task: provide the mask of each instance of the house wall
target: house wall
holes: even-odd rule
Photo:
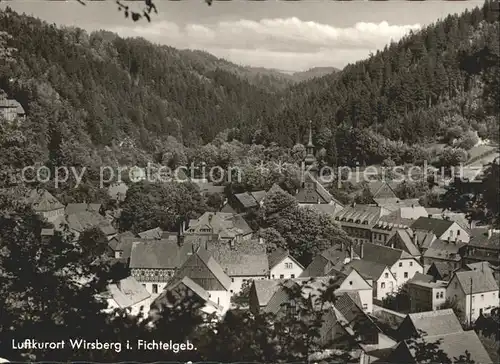
[[[357,271],[353,270],[344,280],[340,285],[336,292],[336,293],[349,292],[358,292],[363,308],[364,312],[370,313],[373,312],[373,290],[371,286]]]
[[[46,211],[41,213],[43,217],[47,219],[49,222],[53,222],[57,220],[59,217],[64,216],[64,208],[60,208],[62,209],[58,209],[50,211]]]
[[[397,281],[391,271],[386,267],[377,281],[374,282],[374,297],[378,300],[382,300],[390,294],[394,292],[397,287]]]
[[[303,268],[299,265],[292,259],[289,257],[287,257],[270,270],[270,279],[291,278],[296,278],[300,276],[303,272]],[[291,264],[291,268],[287,268],[287,264]]]
[[[472,296],[472,319],[474,322],[478,318],[482,311],[483,314],[489,314],[493,308],[499,307],[499,301],[498,297],[499,295],[499,291],[492,291],[490,292],[486,292],[474,294]],[[467,321],[469,318],[470,310],[471,295],[466,295],[466,308]]]
[[[372,236],[371,229],[367,226],[364,227],[358,226],[355,227],[351,225],[348,225],[340,221],[341,226],[344,231],[352,238],[353,238],[356,243],[370,243],[372,239]]]
[[[231,301],[231,295],[230,291],[220,290],[210,290],[209,292],[208,290],[210,300],[218,305],[222,307],[222,313],[224,313],[230,308],[231,304],[230,299]]]
[[[446,230],[444,234],[439,238],[442,240],[448,240],[449,237],[453,242],[457,236],[459,240],[463,242],[468,243],[470,239],[470,238],[467,232],[461,227],[457,223],[453,223],[448,230]]]
[[[466,296],[462,289],[462,288],[455,275],[449,283],[446,289],[446,294],[447,298],[451,299],[456,301],[457,307],[461,311],[465,314],[466,312],[468,316],[469,300],[466,304]]]
[[[423,274],[423,268],[417,260],[413,259],[400,259],[391,267],[391,271],[394,275],[396,279],[397,283],[396,289],[400,287],[410,279],[413,278],[414,274],[418,272]]]
[[[163,291],[171,277],[172,277],[174,273],[174,269],[132,269],[131,274],[138,282],[142,284],[151,295],[156,297]]]
[[[444,287],[442,288],[433,288],[432,293],[432,310],[438,310],[442,304],[444,304],[446,300],[446,288]]]

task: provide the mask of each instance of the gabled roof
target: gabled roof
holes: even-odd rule
[[[188,230],[192,228],[196,230],[201,227],[210,227],[214,234],[219,234],[223,237],[231,238],[240,235],[247,235],[253,232],[248,224],[241,215],[236,215],[231,213],[213,212],[206,212],[197,219],[190,220],[186,234],[192,233]]]
[[[372,261],[358,259],[354,259],[344,266],[344,270],[351,268],[355,269],[364,279],[370,279],[376,282],[380,278],[383,272],[387,266],[381,263],[376,262]]]
[[[139,237],[143,239],[161,239],[163,235],[163,230],[159,227],[152,229],[141,232],[138,233]]]
[[[360,298],[358,293],[358,299],[353,298],[351,294],[345,293],[338,296],[334,304],[335,309],[342,315],[336,315],[345,328],[346,324],[355,334],[360,335],[368,331],[380,331],[375,323],[366,315],[362,309],[356,302]]]
[[[67,215],[66,214],[65,220],[71,230],[75,231],[80,233],[88,229],[93,228],[98,228],[106,235],[111,235],[116,234],[116,231],[112,225],[109,220],[108,220],[98,213],[91,211],[88,210]]]
[[[416,272],[413,277],[409,280],[408,279],[408,283],[414,283],[418,282],[429,283],[434,281],[434,277],[431,275],[423,274],[419,272]]]
[[[427,272],[428,273],[433,272],[433,268],[438,273],[439,277],[437,277],[437,278],[448,281],[451,277],[455,268],[455,262],[447,261],[433,261]]]
[[[397,197],[393,189],[387,182],[381,181],[371,181],[367,183],[367,187],[370,191],[374,199],[375,198],[379,199],[392,198],[397,198]]]
[[[368,261],[386,265],[386,266],[391,267],[397,262],[401,259],[409,259],[414,258],[410,255],[402,250],[389,247],[377,244],[371,243],[364,243],[359,245],[354,248],[357,255],[360,256],[362,246],[363,250],[363,259]]]
[[[345,208],[336,215],[335,220],[338,221],[342,224],[350,224],[363,225],[367,227],[365,228],[370,228],[374,226],[381,217],[389,213],[384,209],[378,206],[364,205],[353,205]]]
[[[280,287],[280,283],[286,282],[285,280],[274,279],[270,280],[254,280],[253,283],[257,297],[258,302],[259,306],[266,306],[269,301]]]
[[[126,308],[130,307],[147,299],[150,298],[150,294],[148,292],[136,279],[131,276],[128,277],[116,283],[108,285],[108,290],[111,295],[111,298],[117,303],[120,308]]]
[[[35,212],[47,212],[65,208],[51,193],[44,189],[34,189],[29,191],[25,198],[25,202],[32,207]]]
[[[471,238],[469,242],[470,245],[492,248],[500,249],[500,233],[491,231],[489,232],[490,228],[477,228],[471,230]]]
[[[332,246],[332,247],[322,252],[314,258],[311,262],[302,273],[300,277],[314,277],[323,276],[327,274],[333,267],[344,260],[348,256],[347,252],[336,246]]]
[[[204,289],[190,278],[186,276],[187,277],[179,278],[173,277],[167,286],[161,294],[154,301],[151,306],[158,309],[164,306],[169,306],[172,302],[169,302],[168,296],[169,292],[179,295],[193,294],[210,306],[211,306],[217,310],[221,310],[222,308],[214,302],[210,300],[210,294]],[[189,292],[182,291],[178,288],[184,286]]]
[[[101,204],[95,203],[90,204],[84,203],[68,203],[65,209],[65,213],[69,215],[70,214],[72,214],[87,211],[95,212],[99,213],[101,206]]]
[[[494,277],[492,271],[484,270],[475,270],[471,271],[458,271],[454,273],[463,290],[466,295],[472,294],[490,292],[499,290],[498,283]],[[472,281],[472,289],[471,286],[471,279]]]
[[[235,194],[234,196],[244,208],[249,208],[258,207],[259,205],[258,201],[255,198],[250,192],[243,192],[245,193]]]
[[[267,276],[269,273],[269,265],[265,244],[260,244],[258,240],[242,240],[235,243],[233,247],[228,243],[224,242],[212,242],[208,248],[208,252],[220,265],[228,276]]]
[[[122,243],[122,239],[125,238],[134,238],[134,234],[132,232],[128,231],[118,234],[110,240],[108,244],[110,248],[114,251],[124,251],[119,249],[119,248]]]
[[[438,238],[442,236],[454,223],[454,221],[448,220],[435,219],[426,217],[420,217],[410,226],[414,230],[420,230],[433,232]]]
[[[445,260],[456,261],[460,261],[461,257],[459,253],[459,249],[465,244],[463,243],[459,243],[443,241],[439,239],[435,239],[430,246],[425,252],[423,256],[426,258]]]
[[[446,309],[442,310],[414,313],[410,313],[407,317],[411,322],[416,331],[419,336],[431,336],[462,332],[464,331],[457,317],[452,309]]]
[[[413,256],[421,256],[420,252],[418,248],[415,244],[413,240],[414,239],[411,233],[411,231],[400,229],[396,230],[396,235],[402,243],[404,247],[404,250]]]
[[[437,349],[442,351],[451,360],[465,355],[467,350],[470,355],[472,362],[480,364],[493,364],[493,362],[474,330],[469,331],[465,331],[439,335],[427,336],[421,339],[424,342],[431,344],[437,343]],[[396,346],[395,350],[403,345],[412,356],[415,355],[415,349],[410,349],[407,342],[401,342]]]
[[[304,268],[294,257],[290,255],[289,251],[278,248],[279,249],[276,249],[272,252],[268,254],[269,268],[270,269],[274,268],[277,264],[281,263],[284,259],[288,257],[294,261],[301,269],[305,269]]]
[[[231,277],[230,279],[216,260],[211,256],[207,250],[201,247],[195,253],[188,257],[176,273],[175,277],[188,277],[205,289],[203,282],[209,279],[215,278],[225,290],[229,290],[231,285]],[[206,275],[204,270],[200,270],[199,267],[191,264],[192,261],[197,258],[202,261],[212,276]]]
[[[167,239],[153,240],[133,238],[132,239],[126,238],[123,243],[132,241],[129,267],[132,269],[175,269],[180,267],[188,258],[193,252],[193,245],[185,243],[181,246],[175,241]]]
[[[411,208],[413,206],[419,206],[419,204],[418,199],[412,199],[400,200],[399,198],[395,197],[389,197],[387,198],[374,198],[374,201],[378,206],[383,207],[392,212],[396,212],[397,211],[401,208],[407,207]]]
[[[251,194],[257,203],[261,203],[259,202],[264,199],[268,192],[264,191],[254,191],[256,192],[251,192]]]
[[[314,191],[320,204],[328,204],[333,201],[334,203],[343,206],[340,202],[333,198],[333,196],[326,190],[324,186],[313,177],[310,173],[306,173],[305,180],[314,183]],[[295,197],[296,200],[300,203],[310,203],[306,197],[304,188],[301,188]]]
[[[343,210],[343,206],[335,203],[333,204],[313,204],[308,207],[317,212],[326,214],[334,217],[335,216]]]

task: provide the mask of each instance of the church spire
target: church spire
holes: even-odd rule
[[[314,145],[312,141],[312,121],[309,121],[309,138],[308,143],[306,147],[306,157],[304,162],[305,162],[306,167],[312,166],[312,169],[315,169],[316,160],[315,155]]]
[[[314,147],[312,140],[312,122],[310,119],[309,124],[309,138],[308,142],[307,147],[311,148],[315,148]]]

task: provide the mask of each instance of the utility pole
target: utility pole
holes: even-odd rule
[[[472,313],[473,295],[473,289],[472,291],[473,285],[473,280],[471,276],[470,281],[470,301],[469,318],[469,326],[472,326]]]

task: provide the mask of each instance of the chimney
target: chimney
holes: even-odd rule
[[[448,240],[447,238],[449,244],[450,241],[451,243],[451,236],[448,236]]]
[[[491,239],[493,231],[493,229],[489,228],[487,233],[488,235],[488,239]]]
[[[208,221],[210,224],[213,218],[213,214],[211,213],[209,213],[208,217]]]
[[[183,245],[185,240],[185,236],[182,234],[181,233],[178,237],[178,245],[181,246]]]
[[[428,218],[432,218],[432,214],[428,214]]]
[[[354,202],[350,205],[353,207],[357,206],[356,205],[356,202]]]
[[[360,245],[360,259],[363,259],[364,255],[364,242],[361,242]]]

